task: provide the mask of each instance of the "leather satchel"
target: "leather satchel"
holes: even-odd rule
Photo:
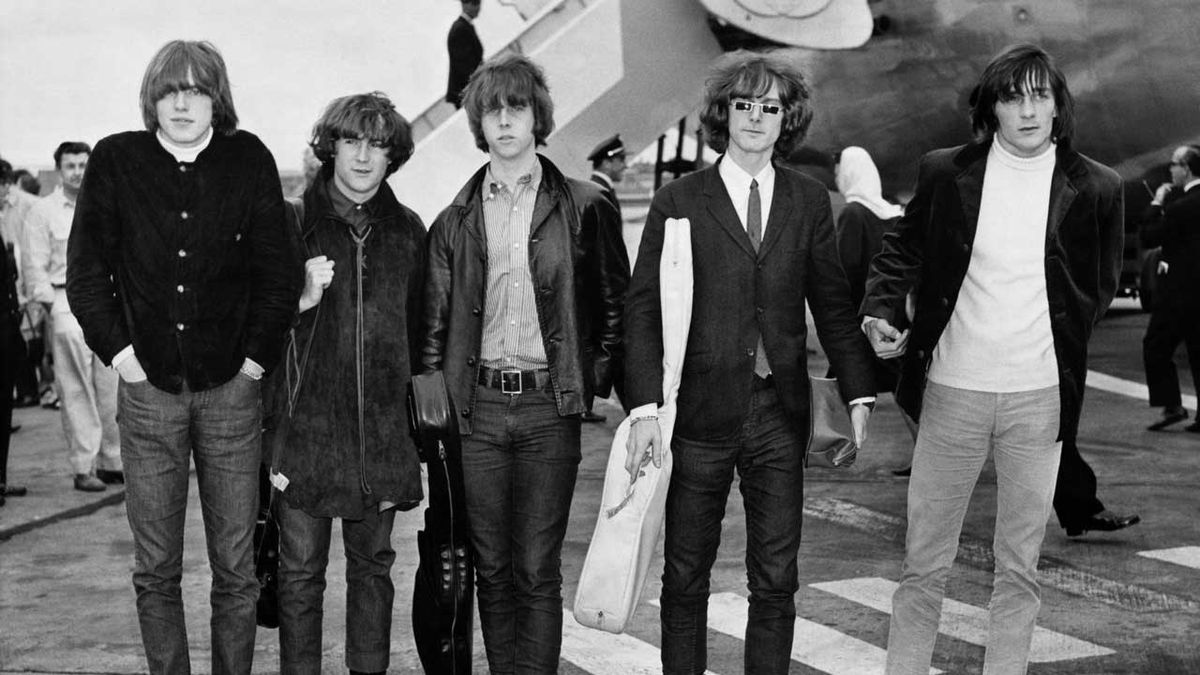
[[[805,467],[813,466],[829,468],[841,468],[851,466],[856,458],[857,451],[848,409],[842,399],[836,378],[810,377],[810,434],[804,462]]]

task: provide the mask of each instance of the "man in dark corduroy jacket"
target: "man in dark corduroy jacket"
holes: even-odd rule
[[[120,374],[118,410],[126,484],[127,512],[135,543],[134,581],[141,632],[151,673],[190,673],[180,582],[190,460],[195,460],[212,572],[212,673],[249,673],[253,654],[257,588],[252,553],[260,457],[260,381],[265,367],[278,362],[284,336],[294,316],[303,281],[298,253],[286,232],[281,187],[273,157],[257,137],[238,129],[226,68],[220,53],[208,42],[171,41],[156,54],[145,72],[140,97],[146,130],[112,135],[96,144],[79,196],[68,248],[67,294],[90,348]]]

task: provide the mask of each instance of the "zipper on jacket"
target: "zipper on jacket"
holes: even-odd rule
[[[350,232],[356,247],[355,256],[356,260],[355,271],[357,294],[355,301],[356,317],[355,343],[356,355],[355,363],[360,462],[360,482],[365,495],[371,495],[373,491],[368,484],[366,475],[365,458],[366,451],[365,447],[364,382],[364,332],[363,285],[364,244],[371,231],[370,225],[360,236],[350,227]]]

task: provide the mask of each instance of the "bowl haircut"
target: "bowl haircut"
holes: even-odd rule
[[[707,144],[718,153],[726,152],[729,141],[729,118],[730,104],[733,99],[755,100],[767,94],[773,84],[777,86],[783,116],[780,135],[774,146],[774,157],[787,157],[802,143],[811,122],[810,90],[801,71],[777,52],[753,52],[738,50],[722,57],[718,60],[705,83],[704,101],[700,115]]]
[[[338,98],[329,103],[322,115],[314,126],[310,143],[311,148],[324,169],[331,170],[336,153],[335,144],[340,138],[362,139],[387,149],[388,162],[386,176],[390,176],[405,164],[413,154],[414,144],[410,123],[398,112],[388,97],[381,91],[351,95]]]
[[[529,106],[534,114],[533,134],[536,146],[544,146],[548,137],[555,127],[553,116],[554,108],[543,70],[536,64],[525,56],[509,53],[500,55],[486,61],[473,73],[463,94],[463,108],[467,111],[469,126],[479,149],[485,152],[489,151],[487,141],[482,130],[481,121],[484,115],[504,107]]]
[[[230,136],[237,129],[238,119],[234,106],[226,65],[219,51],[208,41],[194,41],[174,40],[164,45],[153,57],[145,72],[140,91],[140,101],[144,123],[147,131],[156,132],[159,128],[156,105],[164,97],[194,87],[212,99],[213,107],[212,127],[216,131]]]

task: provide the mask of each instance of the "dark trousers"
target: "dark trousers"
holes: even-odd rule
[[[15,384],[16,390],[16,395],[21,398],[38,398],[39,392],[37,370],[44,355],[44,342],[40,336],[33,339],[27,344],[18,330],[14,330],[14,334],[10,337],[4,337],[5,350],[12,350],[15,359],[13,379],[3,391],[8,392]],[[10,358],[6,353],[5,358]]]
[[[733,477],[737,471],[746,515],[746,566],[750,595],[744,659],[744,673],[786,673],[789,669],[795,613],[794,595],[798,588],[797,555],[801,537],[803,471],[802,458],[806,441],[785,414],[773,386],[754,391],[746,420],[735,436],[717,442],[675,437],[673,467],[666,507],[665,560],[661,601],[662,660],[665,674],[704,673],[707,663],[706,638],[711,569],[719,546],[722,521]]]
[[[1200,387],[1200,318],[1192,312],[1169,304],[1152,312],[1143,341],[1143,360],[1149,392],[1149,405],[1155,407],[1181,406],[1180,386],[1174,355],[1181,342],[1185,345],[1194,384]]]
[[[557,673],[562,635],[561,554],[580,457],[580,418],[559,416],[552,392],[534,390],[514,396],[480,385],[471,435],[463,438],[462,460],[466,506],[475,560],[479,616],[491,673]]]
[[[4,345],[3,354],[0,354],[0,485],[7,484],[7,464],[9,452],[12,422],[14,380],[21,361],[24,359],[24,345],[17,327],[9,322],[0,320],[0,344]],[[19,345],[20,351],[16,349]]]
[[[1091,468],[1081,456],[1075,439],[1063,440],[1053,502],[1053,506],[1058,520],[1063,529],[1075,524],[1081,524],[1090,517],[1104,510],[1104,506],[1096,496],[1097,490],[1096,476]]]
[[[282,675],[317,675],[321,674],[323,602],[331,538],[332,518],[314,517],[288,504],[277,504],[280,527],[279,605],[280,615],[280,666]],[[394,589],[390,574],[396,556],[390,540],[395,516],[394,508],[383,513],[370,508],[361,520],[342,519],[342,532],[346,561],[346,601],[345,658],[348,669],[361,672],[384,672],[389,664],[391,623]]]

